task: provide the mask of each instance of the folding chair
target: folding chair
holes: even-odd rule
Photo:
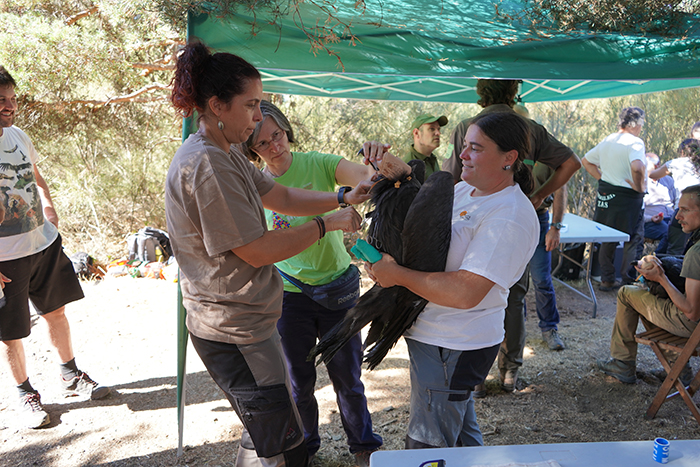
[[[700,356],[700,326],[697,326],[689,338],[678,337],[660,328],[656,327],[636,335],[635,339],[638,343],[650,346],[667,372],[667,376],[660,387],[646,413],[648,419],[654,418],[660,407],[665,401],[680,395],[683,399],[698,423],[700,425],[700,413],[692,398],[700,386],[700,371],[696,374],[687,389],[680,380],[679,376],[684,366],[689,360],[691,356]],[[664,356],[663,349],[679,353],[678,357],[672,366]],[[677,391],[669,395],[671,387],[675,387]]]

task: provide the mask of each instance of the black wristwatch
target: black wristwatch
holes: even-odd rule
[[[558,223],[554,223],[550,224],[551,227],[557,230],[561,230],[563,226],[564,225],[560,222],[556,222]]]
[[[338,203],[340,208],[345,208],[350,206],[349,204],[345,203],[344,199],[344,195],[352,190],[352,187],[348,186],[344,186],[339,188],[337,196],[338,198]]]

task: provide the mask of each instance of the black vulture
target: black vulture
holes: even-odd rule
[[[412,269],[431,272],[444,271],[450,242],[454,189],[454,182],[449,172],[435,172],[422,184],[425,168],[423,161],[414,160],[409,163],[412,169],[409,175],[402,173],[396,176],[389,176],[377,182],[372,190],[373,211],[369,215],[372,220],[366,241],[378,250],[389,254],[395,258],[397,263]],[[337,351],[354,335],[371,322],[369,332],[363,347],[367,349],[364,360],[370,369],[374,369],[382,360],[402,335],[414,322],[428,302],[404,287],[396,286],[384,289],[376,283],[369,291],[362,295],[357,305],[346,313],[345,318],[329,331],[311,351],[309,360],[321,355],[319,362],[328,363]]]
[[[661,262],[661,266],[669,280],[681,293],[685,293],[685,279],[680,275],[684,256],[666,255],[655,257]],[[667,299],[669,298],[668,294],[660,283],[642,278],[650,293],[660,298]],[[636,262],[631,263],[641,269],[645,269],[645,264],[649,263],[654,256],[649,255]]]

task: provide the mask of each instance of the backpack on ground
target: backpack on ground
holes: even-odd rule
[[[126,240],[128,249],[128,261],[137,260],[144,262],[166,261],[172,254],[172,250],[168,234],[162,230],[150,227],[146,227],[139,230],[137,233],[129,235]]]
[[[100,279],[104,276],[104,273],[100,270],[95,262],[94,258],[85,252],[79,252],[74,254],[70,257],[74,270],[78,278],[87,280]]]

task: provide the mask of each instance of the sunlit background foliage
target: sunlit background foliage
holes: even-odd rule
[[[40,170],[49,183],[61,220],[60,226],[68,252],[86,251],[103,261],[126,253],[124,236],[146,225],[166,228],[163,203],[164,181],[169,163],[181,140],[181,122],[168,101],[173,62],[178,47],[184,43],[183,20],[178,9],[186,2],[133,0],[114,1],[54,0],[6,0],[0,4],[0,61],[17,79],[20,108],[16,124],[30,135],[41,156]],[[421,112],[447,116],[451,120],[443,132],[442,145],[436,152],[442,158],[447,157],[449,134],[458,122],[477,113],[481,109],[475,104],[432,104],[412,102],[382,102],[275,95],[271,97],[290,117],[299,141],[296,150],[317,150],[341,155],[353,159],[364,141],[374,139],[390,143],[398,154],[406,153],[411,142],[410,123]],[[663,161],[676,156],[677,146],[700,115],[700,90],[693,89],[613,99],[535,104],[525,103],[533,117],[581,156],[616,128],[617,114],[623,106],[636,105],[647,111],[647,122],[642,135],[648,150],[658,153]],[[595,184],[582,170],[569,183],[569,211],[590,217]]]

